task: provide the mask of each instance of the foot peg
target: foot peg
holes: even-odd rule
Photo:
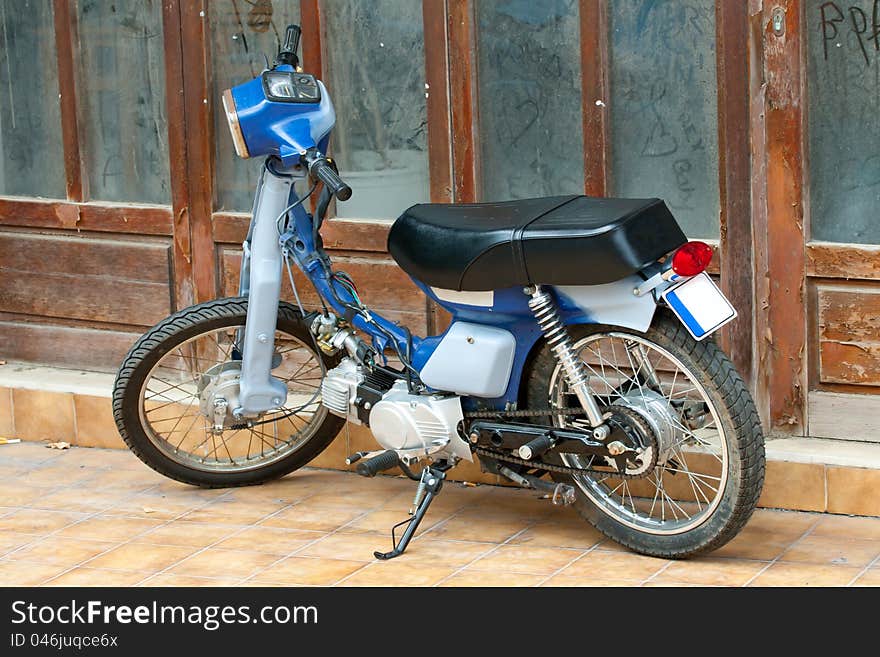
[[[505,466],[500,466],[498,472],[503,476],[524,488],[542,491],[550,495],[553,505],[563,505],[567,506],[573,504],[576,500],[576,492],[573,486],[567,484],[550,482],[531,475],[517,473]]]
[[[411,513],[411,517],[395,525],[392,529],[392,539],[393,549],[388,552],[374,551],[375,558],[382,560],[387,560],[397,557],[403,553],[417,530],[431,503],[441,489],[446,475],[447,467],[427,467],[423,470]],[[407,526],[398,543],[395,531],[402,526]]]
[[[400,461],[398,454],[395,451],[389,450],[368,459],[357,465],[356,470],[357,474],[367,477],[374,477],[379,473],[393,468],[399,465]],[[352,455],[348,460],[353,458],[356,455]]]

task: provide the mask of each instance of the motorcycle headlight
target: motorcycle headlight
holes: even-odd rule
[[[241,157],[246,159],[250,157],[246,143],[239,123],[237,111],[233,97],[230,89],[226,89],[223,94],[222,99],[228,125],[237,154]]]
[[[293,73],[282,71],[265,72],[263,76],[267,98],[271,100],[282,101],[297,100],[297,94],[293,79]]]

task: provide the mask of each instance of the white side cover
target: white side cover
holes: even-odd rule
[[[629,328],[643,332],[650,327],[656,308],[656,302],[652,294],[636,296],[633,291],[643,281],[639,276],[635,275],[608,284],[588,286],[554,286],[555,291],[570,303],[579,307],[587,314],[591,322]]]
[[[516,340],[510,332],[498,328],[464,322],[455,322],[449,329],[418,375],[425,384],[437,390],[453,392],[462,395],[493,398],[501,396],[507,389],[515,356]]]

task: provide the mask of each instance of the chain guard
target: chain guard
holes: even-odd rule
[[[636,413],[621,407],[614,407],[613,412],[620,415],[625,415],[629,420],[638,425],[644,436],[652,441],[652,461],[645,471],[637,474],[630,474],[625,471],[593,468],[578,468],[539,461],[521,459],[508,452],[471,445],[471,450],[476,454],[499,461],[521,465],[534,469],[571,475],[594,474],[602,474],[612,478],[633,480],[647,477],[653,470],[657,463],[659,447],[653,434],[644,419]],[[463,414],[466,419],[482,419],[551,416],[573,417],[586,415],[581,408],[564,408],[562,409],[551,409],[492,411],[474,411]]]

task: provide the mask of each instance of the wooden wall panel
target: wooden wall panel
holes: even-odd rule
[[[170,247],[168,243],[127,241],[59,234],[44,235],[5,231],[0,234],[0,311],[27,315],[144,326],[151,325],[171,312]]]
[[[807,246],[807,274],[811,276],[831,278],[880,280],[880,245],[861,245],[820,242],[810,242]]]
[[[424,296],[401,269],[389,258],[380,254],[337,252],[332,254],[335,271],[343,270],[350,274],[355,281],[362,300],[367,306],[391,320],[405,325],[416,335],[424,335],[426,331],[426,317]],[[238,288],[238,279],[241,263],[241,250],[231,248],[221,248],[219,257],[222,292],[223,296],[235,296]],[[293,268],[296,283],[301,300],[309,310],[319,307],[317,295],[309,282],[297,269]],[[282,298],[289,301],[295,300],[285,272],[282,289]]]
[[[62,229],[74,231],[93,231],[148,235],[172,235],[172,213],[170,208],[158,206],[126,206],[108,203],[74,203],[41,199],[0,197],[0,225],[42,228]]]
[[[880,443],[880,434],[877,430],[877,418],[880,414],[880,398],[876,395],[854,394],[842,394],[812,390],[809,394],[809,435],[818,438],[829,438]]]
[[[819,380],[824,383],[838,383],[864,385],[880,385],[880,289],[819,285],[817,289],[817,319],[819,358]]]
[[[113,371],[117,369],[128,350],[140,335],[141,331],[105,330],[83,327],[78,327],[0,320],[0,359],[34,362],[53,366],[79,368],[86,367],[90,370]]]

